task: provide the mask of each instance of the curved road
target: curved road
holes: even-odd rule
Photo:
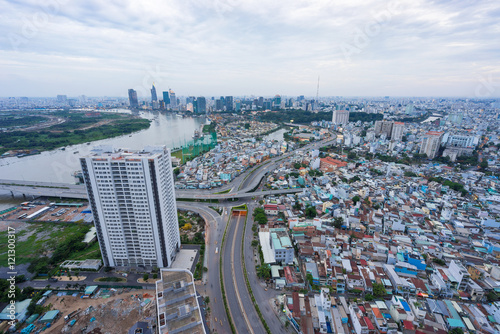
[[[196,212],[205,219],[207,226],[206,230],[205,257],[204,265],[209,270],[203,275],[202,284],[196,287],[198,291],[202,294],[209,296],[210,300],[209,306],[211,311],[210,316],[210,327],[214,332],[223,333],[231,333],[231,329],[227,317],[223,302],[220,283],[219,254],[215,253],[222,241],[222,237],[228,220],[225,214],[221,217],[218,213],[207,206],[196,203],[182,202],[177,202],[177,208]]]
[[[210,322],[212,331],[222,333],[231,333],[223,302],[220,284],[220,264],[223,268],[224,284],[230,312],[238,333],[266,333],[251,300],[243,274],[241,247],[244,233],[245,237],[244,243],[245,263],[250,284],[258,305],[272,333],[289,333],[277,318],[275,312],[269,302],[277,293],[273,291],[265,291],[260,284],[255,271],[254,252],[251,246],[252,234],[251,228],[253,223],[252,212],[256,205],[249,202],[249,197],[255,197],[275,193],[287,193],[301,191],[303,189],[294,189],[247,193],[258,186],[265,174],[272,170],[283,160],[293,153],[289,152],[247,171],[236,178],[230,184],[214,190],[202,191],[198,190],[189,192],[177,190],[176,195],[181,198],[207,198],[222,199],[246,197],[247,201],[237,201],[249,204],[248,219],[246,230],[244,231],[244,217],[232,217],[224,245],[221,250],[223,263],[219,263],[219,251],[228,218],[226,207],[222,217],[208,206],[213,204],[177,201],[177,208],[191,210],[200,214],[207,221],[205,259],[204,265],[208,268],[198,289],[210,298],[211,317]],[[0,180],[0,188],[28,194],[41,195],[42,191],[56,194],[56,196],[81,198],[83,189],[84,199],[87,195],[84,186],[24,181]],[[327,144],[333,140],[326,140],[308,145],[302,149],[314,149]],[[230,193],[222,194],[215,193],[230,189]],[[231,206],[237,204],[233,202]]]

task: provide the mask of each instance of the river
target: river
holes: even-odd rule
[[[150,128],[132,134],[91,142],[90,145],[82,144],[68,146],[65,150],[57,149],[36,155],[19,158],[15,157],[0,159],[0,179],[75,183],[74,172],[80,169],[79,158],[88,154],[95,145],[110,145],[117,148],[141,149],[149,145],[165,145],[170,148],[179,147],[186,141],[192,140],[192,136],[197,129],[206,122],[206,117],[182,118],[171,113],[165,114],[150,112],[141,112],[140,116],[152,120]],[[0,192],[0,211],[18,204],[24,200],[22,196],[12,197],[10,193]],[[264,137],[265,140],[283,140],[283,134],[287,130],[281,129]],[[105,112],[131,113],[125,109],[114,109]]]
[[[140,117],[153,120],[149,128],[132,134],[91,142],[89,146],[85,143],[66,147],[64,151],[60,149],[42,152],[41,154],[19,158],[15,157],[0,159],[0,179],[40,181],[71,183],[77,182],[72,173],[80,169],[79,158],[88,154],[95,145],[110,145],[117,148],[141,149],[149,145],[165,145],[170,148],[179,147],[185,142],[191,140],[195,130],[199,129],[206,121],[206,117],[182,118],[171,113],[165,114],[150,112],[141,112]],[[0,192],[0,210],[19,204],[23,196],[12,198],[10,193]],[[105,112],[131,113],[125,109],[114,109]]]

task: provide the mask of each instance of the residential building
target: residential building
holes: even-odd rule
[[[259,238],[263,253],[264,257],[265,263],[279,263],[288,264],[293,263],[294,257],[294,249],[291,242],[286,229],[282,228],[273,228],[275,229],[264,230],[259,233]]]
[[[429,159],[431,159],[435,158],[439,150],[441,142],[441,140],[443,136],[443,132],[431,131],[429,131],[424,135],[422,143],[420,149],[420,154],[425,154],[427,155]]]
[[[470,279],[470,275],[468,271],[466,269],[461,263],[454,260],[453,259],[450,263],[448,270],[451,275],[455,278],[458,284],[457,285],[457,290],[461,291],[465,291]]]
[[[114,150],[112,147],[100,146],[95,148],[89,156],[80,159],[84,178],[97,232],[98,240],[101,248],[104,264],[113,267],[119,266],[169,267],[174,259],[180,246],[180,241],[174,187],[169,149],[164,146],[148,147],[141,151]]]
[[[404,135],[405,125],[405,123],[401,122],[394,122],[393,126],[392,127],[391,139],[394,141],[401,141]]]
[[[320,165],[319,169],[322,171],[327,172],[331,172],[337,169],[338,168],[345,167],[347,166],[347,162],[342,161],[334,159],[330,157],[325,157],[327,158],[321,158],[320,161]]]
[[[332,119],[332,123],[338,125],[345,125],[349,123],[349,111],[345,110],[334,110],[333,112]]]
[[[161,276],[160,280],[156,282],[157,305],[158,323],[158,330],[160,334],[174,333],[179,334],[197,333],[202,334],[206,333],[199,305],[193,276],[191,272],[187,270],[162,269],[160,272]]]
[[[375,135],[384,135],[387,139],[391,138],[392,133],[393,129],[393,124],[396,122],[388,121],[376,121],[375,124]],[[404,122],[403,125],[404,127]]]

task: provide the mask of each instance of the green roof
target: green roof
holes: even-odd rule
[[[59,313],[59,311],[57,310],[50,310],[52,311],[48,311],[40,320],[42,322],[52,322],[56,318]]]
[[[92,285],[94,286],[90,286],[86,287],[85,292],[84,294],[86,295],[90,295],[94,293],[97,290],[98,286],[96,285]]]
[[[458,327],[465,328],[465,326],[462,321],[458,319],[448,318],[447,320],[449,325],[451,328]]]

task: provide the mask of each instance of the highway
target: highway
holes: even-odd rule
[[[225,290],[232,319],[238,333],[252,333],[257,334],[266,333],[253,305],[245,282],[241,260],[241,247],[244,233],[244,247],[245,263],[250,284],[257,303],[272,333],[289,333],[277,318],[276,311],[269,301],[279,293],[273,289],[265,290],[260,284],[255,271],[254,250],[251,246],[253,233],[251,229],[253,222],[252,213],[257,201],[250,198],[273,194],[294,193],[303,191],[303,188],[265,191],[248,192],[258,187],[263,177],[270,171],[274,169],[294,152],[290,152],[280,156],[276,157],[243,173],[229,184],[222,187],[210,190],[176,190],[176,198],[181,199],[215,199],[222,200],[237,199],[237,201],[212,204],[200,202],[187,202],[177,201],[177,208],[186,209],[199,213],[205,220],[207,224],[206,233],[206,245],[204,266],[209,270],[204,274],[201,284],[196,286],[200,293],[210,297],[210,326],[213,332],[220,333],[232,333],[222,299],[220,269],[221,264]],[[29,181],[0,180],[0,189],[7,190],[28,195],[87,199],[87,195],[84,185],[77,185]],[[247,228],[244,232],[244,217],[229,217],[227,213],[231,207],[241,204],[249,204]],[[329,140],[310,144],[301,150],[312,150],[330,143],[334,140]],[[220,206],[225,208],[222,217],[208,206]],[[229,220],[229,224],[224,245],[221,247],[223,233]],[[230,192],[222,194],[216,194],[229,188]],[[222,263],[218,262],[222,255]],[[215,252],[220,249],[221,254]]]
[[[254,195],[248,192],[257,186],[266,173],[275,168],[283,160],[289,157],[294,152],[288,152],[281,156],[275,157],[243,173],[236,178],[229,184],[222,187],[208,190],[194,189],[196,190],[176,190],[176,197],[182,199],[223,199],[228,199],[248,197],[253,197]],[[32,196],[44,196],[53,197],[86,199],[87,195],[84,185],[76,185],[60,183],[32,181],[10,180],[0,179],[0,189]],[[300,149],[302,150],[312,150],[331,143],[335,140],[330,139],[310,144]],[[274,190],[266,193],[262,192],[261,195],[265,194],[292,193],[302,191],[299,189],[287,189],[285,190]],[[216,193],[230,189],[230,193],[220,194]]]
[[[249,214],[246,227],[244,244],[245,264],[249,281],[256,301],[267,324],[273,334],[288,334],[294,332],[290,328],[286,329],[278,319],[275,312],[279,312],[278,308],[274,309],[271,303],[271,299],[272,299],[282,292],[269,287],[266,291],[260,283],[261,281],[257,276],[255,265],[255,258],[258,257],[257,252],[257,248],[252,247],[251,243],[253,236],[252,226],[253,224],[253,218],[252,214],[254,209],[259,206],[254,203],[248,204]]]
[[[231,333],[230,326],[227,317],[223,302],[220,283],[219,254],[215,253],[217,248],[221,245],[223,233],[228,221],[228,217],[226,213],[221,217],[217,212],[202,204],[183,202],[177,202],[177,207],[181,209],[193,211],[201,215],[206,220],[206,233],[205,260],[204,265],[209,270],[203,275],[202,284],[196,287],[202,295],[209,296],[210,300],[209,306],[211,311],[210,314],[210,325],[212,329],[219,333]],[[226,208],[224,211],[228,211]]]
[[[253,305],[247,289],[245,280],[243,274],[241,262],[241,244],[243,233],[243,229],[245,218],[244,216],[237,216],[231,218],[223,248],[223,271],[225,291],[232,319],[238,333],[248,333],[257,334],[266,333]]]

